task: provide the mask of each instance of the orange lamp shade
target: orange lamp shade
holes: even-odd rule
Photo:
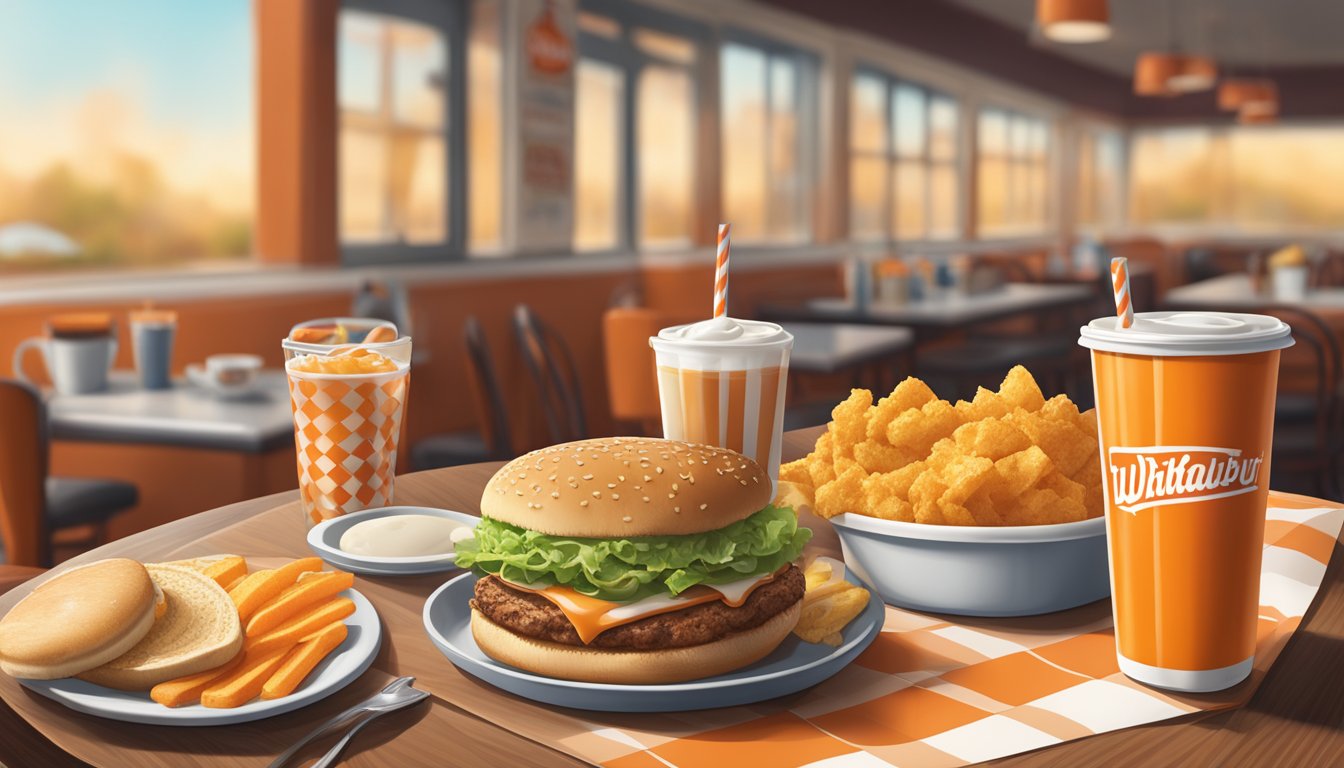
[[[1136,61],[1134,73],[1134,92],[1139,95],[1148,96],[1169,96],[1174,94],[1168,84],[1169,79],[1177,71],[1177,61],[1171,54],[1152,52],[1147,52],[1139,55]]]
[[[1262,79],[1234,78],[1221,83],[1218,92],[1218,105],[1220,109],[1232,111],[1238,110],[1244,105],[1254,103],[1278,103],[1278,91],[1277,86],[1272,80]]]
[[[1272,101],[1249,101],[1242,104],[1238,111],[1238,122],[1244,124],[1256,124],[1271,123],[1276,121],[1279,113],[1279,106],[1277,100]]]
[[[1217,80],[1217,67],[1212,58],[1206,56],[1190,55],[1177,56],[1175,71],[1168,77],[1167,84],[1170,89],[1180,93],[1186,93],[1206,90],[1213,87]]]
[[[1045,36],[1051,40],[1063,43],[1089,43],[1102,41],[1110,38],[1109,11],[1107,0],[1037,0],[1037,22]]]

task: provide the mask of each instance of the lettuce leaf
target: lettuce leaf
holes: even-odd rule
[[[722,584],[774,571],[797,558],[813,532],[798,526],[795,512],[769,505],[749,517],[716,530],[698,534],[605,539],[551,536],[485,517],[476,526],[474,538],[456,544],[456,564],[522,583],[565,584],[584,594],[606,600],[625,602],[660,594],[678,594],[697,584]]]

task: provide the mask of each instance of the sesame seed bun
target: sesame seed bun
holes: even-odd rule
[[[13,676],[31,679],[54,679],[76,675],[117,658],[141,641],[150,631],[155,621],[158,596],[151,576],[142,564],[128,559],[108,559],[72,569],[50,579],[37,587],[10,610],[0,622],[0,669]]]
[[[550,535],[596,538],[694,534],[718,529],[756,513],[771,501],[771,483],[766,473],[754,460],[728,449],[656,438],[618,437],[576,441],[534,451],[509,462],[488,482],[481,501],[481,514],[500,521]]]

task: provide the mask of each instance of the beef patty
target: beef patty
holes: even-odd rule
[[[772,580],[756,588],[740,607],[734,608],[721,601],[705,603],[681,610],[659,614],[605,630],[587,645],[593,647],[648,650],[693,646],[715,641],[733,633],[755,628],[788,609],[804,597],[805,577],[796,566],[791,565]],[[541,595],[515,589],[492,574],[478,580],[471,605],[495,623],[519,635],[574,646],[584,646],[571,622],[559,608]]]

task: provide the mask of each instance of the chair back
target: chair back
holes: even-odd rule
[[[659,421],[661,414],[654,352],[649,345],[649,338],[666,325],[664,314],[652,309],[640,307],[607,309],[603,317],[603,335],[606,378],[612,417],[618,421],[636,422],[642,425]]]
[[[552,443],[561,443],[587,438],[588,432],[580,383],[570,350],[563,340],[526,305],[519,304],[514,309],[514,329],[523,359],[538,392],[540,404]]]
[[[0,379],[0,468],[0,537],[3,541],[6,562],[14,565],[41,566],[50,562],[49,541],[45,518],[45,480],[48,469],[47,423],[44,405],[37,391],[28,385],[17,381]]]
[[[975,256],[973,260],[973,268],[989,269],[998,272],[1003,281],[1019,283],[1032,283],[1040,281],[1028,262],[1031,256],[1025,253],[982,253]]]
[[[470,314],[464,324],[464,337],[471,382],[481,417],[481,426],[491,459],[505,460],[513,457],[511,428],[493,358],[483,330],[476,316]]]
[[[1318,449],[1329,452],[1331,439],[1335,436],[1336,419],[1339,415],[1341,378],[1344,374],[1344,360],[1341,355],[1341,345],[1331,326],[1318,315],[1300,307],[1288,305],[1271,305],[1263,308],[1260,312],[1278,317],[1290,326],[1294,340],[1306,347],[1315,358],[1315,367],[1318,373],[1314,390],[1317,409],[1315,422]]]

